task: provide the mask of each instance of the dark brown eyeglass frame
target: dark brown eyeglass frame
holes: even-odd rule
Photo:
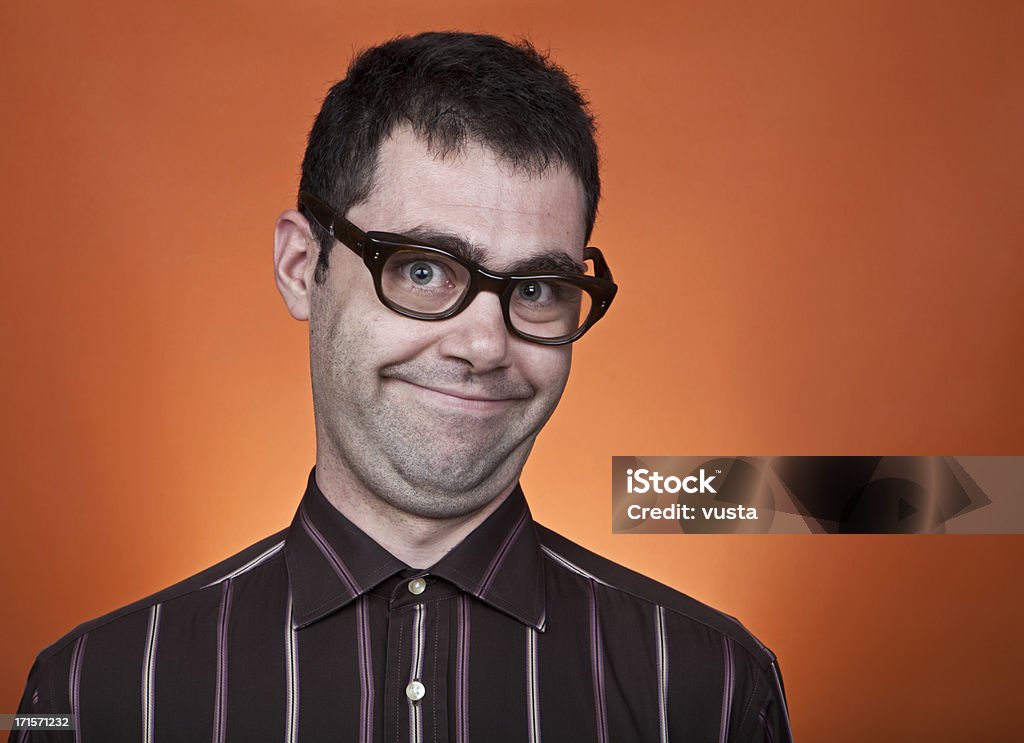
[[[299,206],[334,238],[361,257],[371,274],[378,298],[385,306],[401,315],[420,320],[443,320],[455,316],[469,305],[480,291],[489,291],[499,295],[506,328],[515,336],[544,345],[563,345],[577,340],[607,312],[618,289],[599,249],[595,247],[586,247],[583,260],[593,260],[595,276],[556,272],[503,273],[491,271],[474,262],[445,250],[397,234],[377,231],[364,232],[332,209],[328,204],[307,192],[300,192]],[[382,287],[382,269],[393,253],[410,248],[439,255],[463,265],[469,273],[469,283],[462,297],[450,308],[440,313],[418,313],[399,306],[387,298]],[[589,294],[592,301],[587,317],[577,330],[570,335],[556,338],[543,338],[522,332],[513,325],[509,307],[512,294],[520,282],[538,280],[557,280],[574,284]]]

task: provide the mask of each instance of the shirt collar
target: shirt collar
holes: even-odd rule
[[[293,602],[293,621],[296,628],[304,627],[345,606],[383,581],[409,568],[357,527],[330,504],[317,485],[314,468],[309,477],[305,493],[287,533],[284,552]],[[545,616],[543,562],[533,520],[522,490],[518,484],[505,501],[481,524],[436,564],[421,573],[441,577],[495,608],[530,626],[543,630]]]

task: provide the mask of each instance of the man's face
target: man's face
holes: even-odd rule
[[[571,361],[571,346],[544,346],[513,337],[505,327],[498,295],[482,291],[458,316],[442,321],[421,321],[401,316],[379,303],[369,272],[356,255],[336,243],[325,283],[312,287],[310,324],[311,362],[318,447],[318,466],[336,468],[394,507],[409,513],[436,518],[465,515],[487,504],[516,480],[538,433],[555,408],[566,383]],[[368,199],[349,210],[347,218],[362,230],[394,232],[444,247],[446,238],[457,238],[480,250],[484,267],[509,272],[528,259],[555,253],[581,263],[585,233],[583,188],[565,168],[552,168],[538,176],[512,169],[486,148],[470,143],[461,154],[438,158],[409,130],[401,127],[381,145],[375,186]]]

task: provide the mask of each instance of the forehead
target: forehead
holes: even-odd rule
[[[348,211],[348,218],[365,231],[433,233],[456,236],[477,248],[487,266],[499,270],[505,265],[539,254],[561,252],[580,261],[585,236],[583,187],[577,178],[564,166],[551,167],[538,175],[512,166],[486,147],[469,141],[462,151],[442,157],[432,152],[409,128],[401,127],[381,144],[373,188],[368,198]]]

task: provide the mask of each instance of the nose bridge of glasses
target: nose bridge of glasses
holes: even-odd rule
[[[500,297],[508,293],[508,290],[514,282],[506,277],[494,274],[484,269],[478,267],[475,271],[476,292],[483,291],[494,293]]]
[[[475,277],[476,289],[468,291],[454,315],[463,315],[464,329],[454,334],[462,337],[480,348],[488,348],[495,352],[500,348],[505,348],[509,332],[513,331],[508,320],[505,302],[501,299],[500,286],[495,286],[496,279],[479,275]]]
[[[475,287],[471,287],[463,301],[463,310],[475,301],[477,295],[482,292],[492,293],[496,295],[499,301],[500,310],[503,321],[508,331],[518,335],[511,318],[509,303],[511,296],[517,283],[515,279],[488,271],[477,265],[472,273],[471,283],[475,284]]]
[[[460,313],[466,310],[472,305],[476,304],[480,294],[484,293],[496,295],[499,312],[502,318],[502,322],[507,324],[507,303],[505,299],[508,293],[508,282],[503,277],[497,276],[479,267],[475,267],[475,270],[471,271],[469,280],[470,285],[461,302]]]

